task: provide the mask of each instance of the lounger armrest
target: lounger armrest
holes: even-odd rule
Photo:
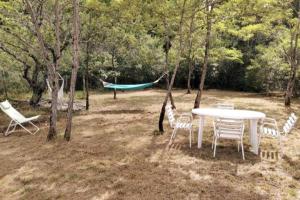
[[[39,115],[35,116],[29,118],[26,118],[26,121],[32,121],[37,119],[41,116]]]

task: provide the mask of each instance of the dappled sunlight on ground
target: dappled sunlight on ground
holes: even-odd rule
[[[91,111],[82,111],[74,117],[72,141],[68,143],[62,140],[65,113],[62,113],[59,125],[59,136],[56,142],[46,142],[47,127],[45,121],[38,124],[44,129],[36,135],[32,136],[20,131],[7,137],[0,136],[0,199],[90,199],[94,200],[119,199],[244,199],[300,199],[299,183],[300,177],[300,133],[297,128],[283,140],[283,159],[271,159],[254,155],[249,149],[249,137],[246,131],[245,140],[245,161],[242,160],[241,153],[237,151],[236,143],[229,141],[221,142],[217,149],[217,156],[213,158],[211,146],[212,127],[211,120],[207,120],[204,131],[203,147],[199,150],[196,143],[198,123],[197,116],[194,121],[194,139],[191,150],[188,143],[188,133],[180,130],[173,144],[168,145],[172,130],[165,119],[165,131],[163,135],[157,134],[158,117],[165,94],[163,90],[147,90],[138,92],[119,92],[115,101],[112,93],[96,94],[91,95]],[[235,104],[236,109],[249,109],[263,111],[269,116],[278,119],[280,128],[292,110],[300,116],[298,99],[290,110],[283,107],[283,99],[276,97],[265,97],[255,94],[212,90],[204,92],[202,106],[207,107],[213,106],[219,102],[227,101]],[[182,90],[176,90],[173,94],[178,112],[189,112],[193,107],[195,92],[189,96]],[[265,152],[277,151],[276,141],[267,140],[262,142],[261,150]],[[8,120],[1,112],[0,119],[1,126],[6,124]]]

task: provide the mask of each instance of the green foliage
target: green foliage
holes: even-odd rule
[[[81,47],[79,79],[83,78],[87,61],[89,57],[90,86],[97,89],[100,85],[98,78],[105,78],[109,81],[113,81],[116,76],[120,83],[134,83],[151,81],[161,75],[165,66],[165,50],[164,46],[169,38],[171,46],[169,53],[169,71],[173,70],[178,55],[179,37],[179,24],[180,12],[183,0],[162,1],[158,0],[147,1],[133,0],[83,0],[81,4]],[[262,91],[281,90],[285,88],[290,68],[287,57],[290,52],[290,37],[296,30],[296,18],[294,1],[268,0],[229,0],[227,1],[219,1],[214,7],[210,57],[206,85],[210,88]],[[43,63],[34,33],[30,30],[31,24],[22,0],[11,1],[0,1],[0,43],[8,48],[22,60],[31,66],[35,63],[29,54],[35,55]],[[181,65],[176,81],[176,87],[185,87],[187,79],[189,58],[196,63],[191,82],[194,87],[198,86],[204,54],[204,41],[206,30],[206,15],[204,7],[205,0],[187,0],[183,25],[183,40],[184,52],[181,59]],[[8,83],[11,91],[26,90],[27,85],[22,78],[24,65],[1,50],[0,55],[1,67],[10,73],[13,81]],[[53,9],[53,1],[45,1],[43,12],[44,22],[41,28],[46,40],[51,46],[54,42],[53,19],[47,18]],[[72,31],[70,1],[62,1],[64,6],[61,33],[66,36]],[[72,50],[68,46],[61,59],[60,72],[66,76],[70,76],[72,62],[71,58]],[[30,44],[30,48],[19,40],[16,35]],[[82,81],[78,81],[78,88],[82,89]],[[33,66],[30,71],[31,76],[33,72]],[[7,30],[13,33],[7,35]]]

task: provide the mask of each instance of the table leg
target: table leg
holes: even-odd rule
[[[258,142],[258,138],[257,129],[258,119],[253,119],[251,120],[250,121],[250,142],[252,147],[252,151],[257,155],[258,155],[258,148],[259,150]]]
[[[204,116],[200,116],[199,123],[198,138],[198,148],[201,148],[202,144],[203,132],[204,123],[205,117]]]

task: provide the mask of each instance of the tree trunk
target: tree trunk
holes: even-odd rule
[[[291,99],[293,95],[293,90],[295,82],[295,78],[291,77],[291,79],[289,80],[285,96],[285,106],[290,106],[291,104]]]
[[[296,74],[298,66],[296,65],[298,65],[296,60],[292,60],[291,63],[291,68],[290,77],[288,82],[287,89],[285,95],[285,106],[290,106],[291,104],[291,99],[293,95],[293,92],[296,79]],[[296,56],[297,52],[297,46],[294,46],[295,50],[295,54],[293,55]],[[298,41],[296,38],[295,45],[297,45]]]
[[[33,95],[32,96],[30,101],[30,105],[32,106],[36,106],[39,102],[41,98],[42,94],[46,88],[45,77],[45,68],[41,63],[37,57],[35,55],[31,54],[29,56],[33,61],[36,64],[32,65],[27,63],[28,62],[24,60],[17,56],[21,53],[18,53],[14,52],[7,48],[3,45],[0,44],[0,49],[8,55],[12,57],[17,61],[23,64],[24,65],[23,72],[23,77],[27,82],[28,83]],[[2,72],[4,89],[5,89],[5,93],[7,96],[6,84],[4,75],[5,75],[3,70]],[[43,76],[43,82],[39,81],[39,75],[42,74]],[[30,78],[30,74],[29,72],[31,68],[32,66],[33,70]],[[24,50],[26,54],[29,53],[25,50]]]
[[[52,85],[51,102],[51,109],[50,120],[49,131],[47,136],[47,140],[49,141],[56,138],[57,134],[57,115],[58,97],[59,83],[58,79],[58,75],[56,74],[52,75],[52,73],[49,78],[49,81],[53,83],[52,84],[50,83],[51,87]]]
[[[178,69],[180,64],[180,60],[182,55],[183,50],[182,39],[183,41],[182,31],[183,21],[185,10],[186,0],[184,0],[183,5],[181,10],[181,14],[179,26],[179,47],[175,68],[172,76],[171,81],[169,85],[168,90],[163,103],[160,114],[159,121],[159,130],[162,134],[164,131],[163,126],[163,122],[165,114],[165,108],[167,104],[168,100],[168,99],[170,96],[175,79],[177,72]]]
[[[34,107],[37,106],[37,105],[40,101],[42,97],[43,93],[45,90],[46,89],[39,86],[35,86],[33,87],[32,88],[32,95],[30,101],[30,105]]]
[[[2,82],[5,96],[5,99],[8,99],[8,95],[7,88],[6,79],[4,71],[3,70],[1,76],[2,74]]]
[[[114,61],[115,57],[115,53],[113,49],[112,54],[112,66],[115,74],[114,79],[114,84],[117,84],[117,78],[116,69]],[[117,95],[116,97],[117,94],[117,90],[115,89],[114,89],[114,99],[117,99]]]
[[[187,89],[187,94],[191,94],[191,78],[194,67],[194,62],[191,61],[191,59],[189,59],[189,70],[188,74]]]
[[[79,66],[79,25],[79,0],[73,0],[73,62],[71,78],[70,90],[69,99],[66,128],[64,136],[65,140],[69,141],[71,137],[72,120],[73,110],[74,97],[75,93],[75,88],[77,76],[77,74]]]
[[[29,85],[32,90],[32,96],[30,100],[30,105],[34,107],[37,106],[41,99],[43,94],[46,89],[46,76],[44,70],[43,71],[44,67],[36,58],[35,61],[35,65],[34,69],[32,73],[32,77],[30,79],[29,76],[29,72],[28,74],[29,68],[27,67],[24,68],[23,78],[27,81]]]
[[[187,94],[190,94],[191,92],[191,77],[193,70],[193,58],[191,58],[195,56],[192,56],[193,40],[194,23],[194,19],[197,12],[197,7],[195,6],[194,5],[193,10],[190,23],[189,26],[189,44],[188,59],[188,63],[189,69],[188,73],[187,90]]]
[[[209,0],[206,0],[206,9],[207,15],[206,13],[207,23],[207,29],[205,41],[205,51],[204,62],[201,75],[200,80],[199,88],[197,94],[194,104],[194,108],[199,108],[202,95],[207,71],[209,57],[210,43],[211,35],[212,19],[211,12],[212,14],[213,7],[210,3]]]
[[[291,56],[290,57],[290,63],[291,67],[290,76],[287,87],[285,95],[285,106],[290,106],[291,104],[291,99],[293,95],[293,92],[296,79],[296,75],[299,63],[298,62],[298,43],[300,24],[300,14],[298,10],[298,19],[296,27],[295,34],[291,36],[291,40],[290,44],[291,44],[290,48],[290,52]]]
[[[169,44],[171,44],[169,36],[166,36],[165,51],[165,70],[164,68],[165,73],[167,73],[165,77],[166,83],[166,89],[168,90],[170,84],[170,80],[168,79],[170,79],[168,70],[169,66],[169,51],[171,47],[171,45]],[[172,92],[171,92],[169,97],[170,99],[171,104],[173,109],[175,109],[176,108],[172,94]]]
[[[56,55],[58,59],[55,59],[55,63],[51,62],[47,50],[45,41],[40,29],[39,23],[38,23],[35,10],[34,10],[30,1],[29,0],[25,0],[26,5],[28,10],[30,14],[31,20],[34,26],[34,28],[42,54],[44,60],[48,70],[48,74],[50,79],[50,84],[52,88],[52,99],[51,103],[50,124],[49,131],[48,133],[47,140],[51,140],[56,137],[57,133],[56,125],[57,119],[57,107],[58,85],[58,77],[56,71],[57,68],[59,63],[60,54],[58,52]],[[60,30],[59,9],[60,9],[58,0],[56,0],[55,3],[55,17],[56,19],[55,26],[56,44],[57,50],[60,50],[60,34],[59,36]]]
[[[91,31],[88,31],[86,47],[86,60],[85,77],[85,87],[86,103],[86,110],[89,110],[89,69],[90,53],[90,47]],[[92,21],[91,15],[90,13],[89,18],[89,25],[91,25],[91,19]]]
[[[82,80],[82,87],[83,93],[85,96],[86,88],[86,82],[85,73],[83,73]]]
[[[85,93],[86,97],[85,95],[86,99],[86,110],[89,110],[89,64],[90,56],[89,47],[90,49],[89,41],[87,42],[86,51],[86,61],[85,76]]]

